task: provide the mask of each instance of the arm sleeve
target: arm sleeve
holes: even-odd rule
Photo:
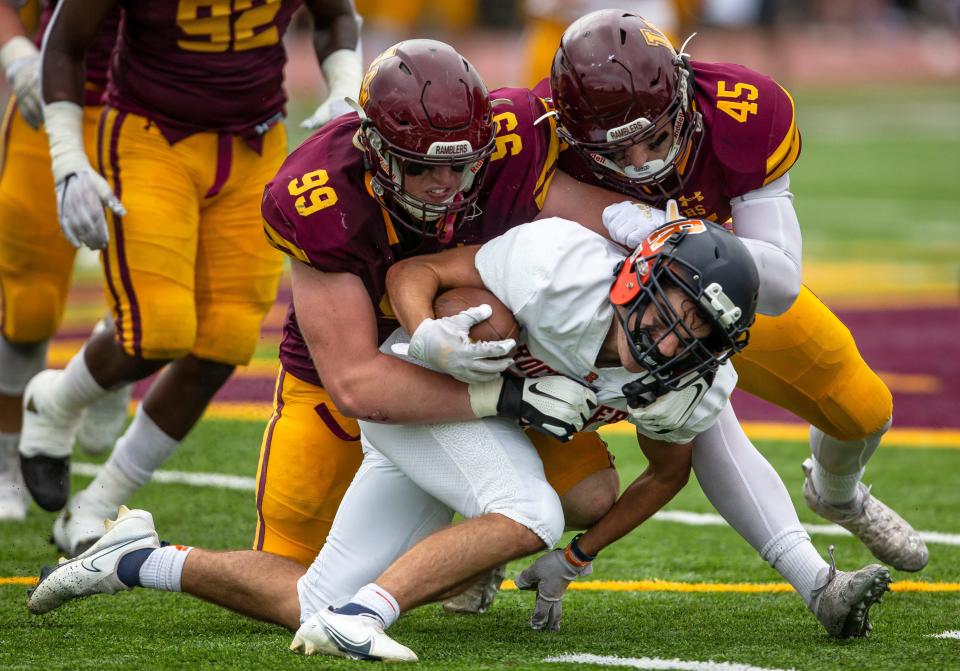
[[[731,200],[734,233],[746,244],[758,268],[760,280],[758,312],[767,315],[778,315],[790,308],[800,291],[802,280],[802,238],[798,219],[793,206],[793,196],[789,189],[789,175],[783,175],[770,183]]]

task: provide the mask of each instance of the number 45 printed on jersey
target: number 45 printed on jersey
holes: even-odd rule
[[[758,105],[755,101],[758,97],[758,89],[753,85],[741,82],[735,83],[732,90],[727,88],[727,81],[718,79],[717,86],[717,108],[727,114],[740,123],[746,123],[749,114],[757,114]]]

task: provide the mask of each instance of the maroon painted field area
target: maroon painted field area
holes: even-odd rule
[[[839,316],[851,330],[866,361],[878,372],[895,374],[888,377],[894,390],[895,420],[898,427],[960,428],[960,310],[948,308],[905,310],[860,310],[839,312]],[[222,400],[270,402],[274,378],[245,378],[232,379],[217,397]],[[733,402],[743,420],[786,422],[800,422],[788,412],[741,392],[736,392]],[[909,385],[896,383],[900,376],[924,376],[919,380],[926,389],[919,391]],[[278,335],[275,328],[269,328],[267,337]]]
[[[898,427],[960,428],[960,308],[937,308],[931,309],[873,310],[838,311],[838,315],[851,330],[865,359],[875,371],[906,376],[928,376],[936,391],[908,391],[898,387],[895,376],[890,376],[894,393],[894,421]],[[740,417],[746,420],[775,421],[798,421],[790,413],[742,392],[735,392],[734,402]]]

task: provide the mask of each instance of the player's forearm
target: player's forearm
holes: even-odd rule
[[[392,356],[381,354],[365,363],[356,365],[324,378],[326,387],[340,411],[347,415],[369,421],[402,424],[476,420],[470,401],[468,386],[452,378],[409,363]]]
[[[391,266],[387,273],[386,284],[391,306],[401,325],[411,335],[424,320],[434,318],[433,301],[441,286],[440,278],[435,269],[429,264],[414,258],[401,261]]]
[[[20,36],[25,36],[25,32],[17,11],[9,6],[7,2],[0,1],[0,45],[6,44],[10,39]]]
[[[689,475],[689,466],[685,469],[672,469],[660,474],[650,467],[626,489],[611,509],[578,540],[578,547],[589,555],[595,556],[603,549],[636,528],[669,502],[685,485]]]
[[[359,45],[361,20],[353,7],[353,3],[348,0],[308,0],[306,4],[314,22],[313,41],[314,49],[317,55],[318,63],[323,64],[327,57],[334,52],[340,50],[357,50]]]
[[[50,24],[43,45],[42,78],[42,92],[45,103],[65,101],[83,105],[85,70],[84,66],[86,50],[93,43],[100,25],[107,13],[115,5],[115,0],[61,0]]]

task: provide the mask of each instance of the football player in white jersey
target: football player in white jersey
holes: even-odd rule
[[[674,223],[652,235],[628,260],[620,248],[571,222],[551,220],[521,226],[479,248],[463,248],[399,265],[388,279],[398,317],[413,330],[409,353],[436,364],[426,352],[444,349],[426,345],[448,337],[454,317],[437,320],[418,316],[432,313],[432,297],[441,286],[486,286],[506,304],[526,330],[521,357],[540,359],[539,373],[558,372],[591,385],[600,401],[588,423],[630,419],[651,465],[596,527],[618,537],[666,503],[687,481],[691,459],[690,438],[726,411],[735,376],[724,361],[746,344],[746,330],[753,317],[758,282],[755,267],[741,242],[712,224],[696,221]],[[550,489],[535,451],[517,425],[497,419],[458,423],[392,427],[364,422],[364,462],[345,497],[324,550],[297,585],[298,594],[267,594],[269,585],[252,592],[249,576],[231,586],[230,554],[191,551],[192,563],[161,556],[184,553],[173,545],[158,549],[149,512],[126,513],[91,550],[48,574],[31,596],[29,608],[44,613],[73,598],[140,585],[211,598],[211,585],[246,596],[246,602],[218,603],[293,628],[294,617],[300,623],[293,649],[367,659],[416,660],[415,654],[383,633],[402,611],[455,592],[490,567],[555,543],[564,525],[557,495]],[[831,595],[840,624],[866,621],[865,611],[886,587],[887,571],[878,566],[854,574],[864,585]],[[460,376],[467,380],[489,373],[483,365],[461,360]],[[457,358],[456,338],[447,339],[446,365]],[[455,510],[468,520],[446,529]],[[486,403],[480,382],[471,403]],[[87,563],[115,567],[93,574]],[[442,260],[451,260],[450,268],[434,273]],[[534,378],[523,383],[534,388],[545,380]]]

